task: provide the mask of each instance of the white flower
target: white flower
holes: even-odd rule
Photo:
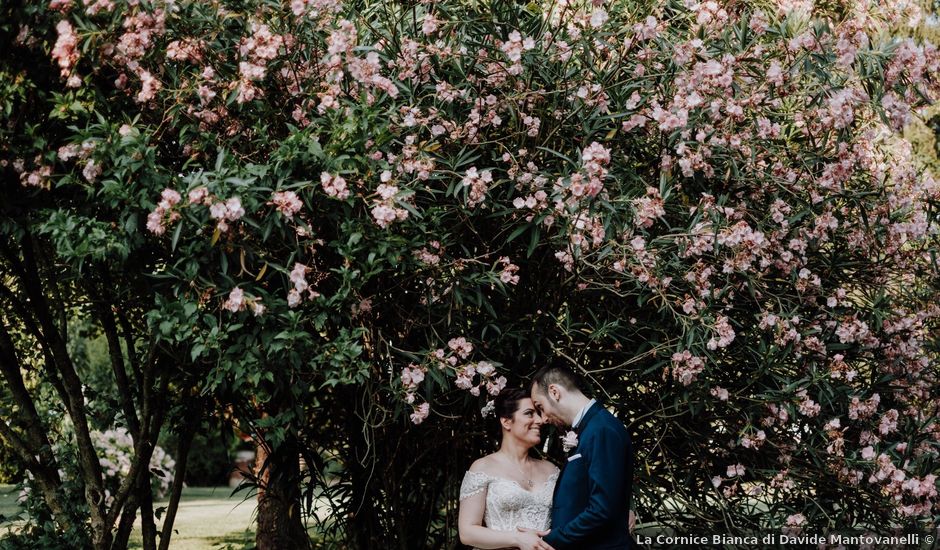
[[[578,437],[576,432],[572,431],[569,431],[563,436],[562,441],[563,451],[567,453],[574,449],[578,444]]]

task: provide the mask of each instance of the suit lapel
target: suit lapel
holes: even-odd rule
[[[585,413],[578,426],[575,430],[579,437],[585,428],[588,424],[597,414],[600,410],[601,406],[599,402],[595,402]]]
[[[600,409],[600,404],[596,402],[585,412],[584,416],[579,423],[578,427],[574,429],[575,432],[579,437],[591,419],[595,416]],[[559,475],[554,488],[553,495],[553,503],[561,484],[562,477],[568,464],[567,457],[579,447],[577,446],[567,453],[566,459],[560,470]]]

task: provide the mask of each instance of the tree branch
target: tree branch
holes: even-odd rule
[[[135,440],[140,437],[140,422],[134,405],[132,392],[126,370],[120,341],[112,309],[96,295],[94,304],[108,343],[110,363],[114,374],[123,411],[127,420],[131,433]],[[89,290],[94,293],[93,285],[89,285]]]
[[[91,438],[85,408],[81,382],[74,368],[65,343],[65,335],[57,329],[43,287],[30,235],[26,234],[22,239],[23,264],[25,268],[23,282],[43,332],[48,339],[55,366],[61,376],[63,385],[67,398],[66,404],[75,433],[81,469],[85,485],[85,498],[89,507],[94,545],[99,548],[110,547],[112,522],[108,524],[105,508],[105,496],[101,466]]]

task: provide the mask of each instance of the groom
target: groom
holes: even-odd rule
[[[534,374],[531,384],[531,399],[546,421],[564,430],[571,426],[577,437],[566,438],[572,446],[555,487],[551,518],[551,531],[542,539],[557,550],[580,549],[635,549],[628,527],[628,513],[632,487],[633,453],[629,435],[623,424],[600,404],[584,395],[585,386],[581,378],[559,361],[555,361]]]

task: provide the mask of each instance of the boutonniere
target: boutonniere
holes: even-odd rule
[[[569,452],[573,449],[578,446],[578,434],[574,431],[568,431],[562,438],[562,444],[564,452]]]

